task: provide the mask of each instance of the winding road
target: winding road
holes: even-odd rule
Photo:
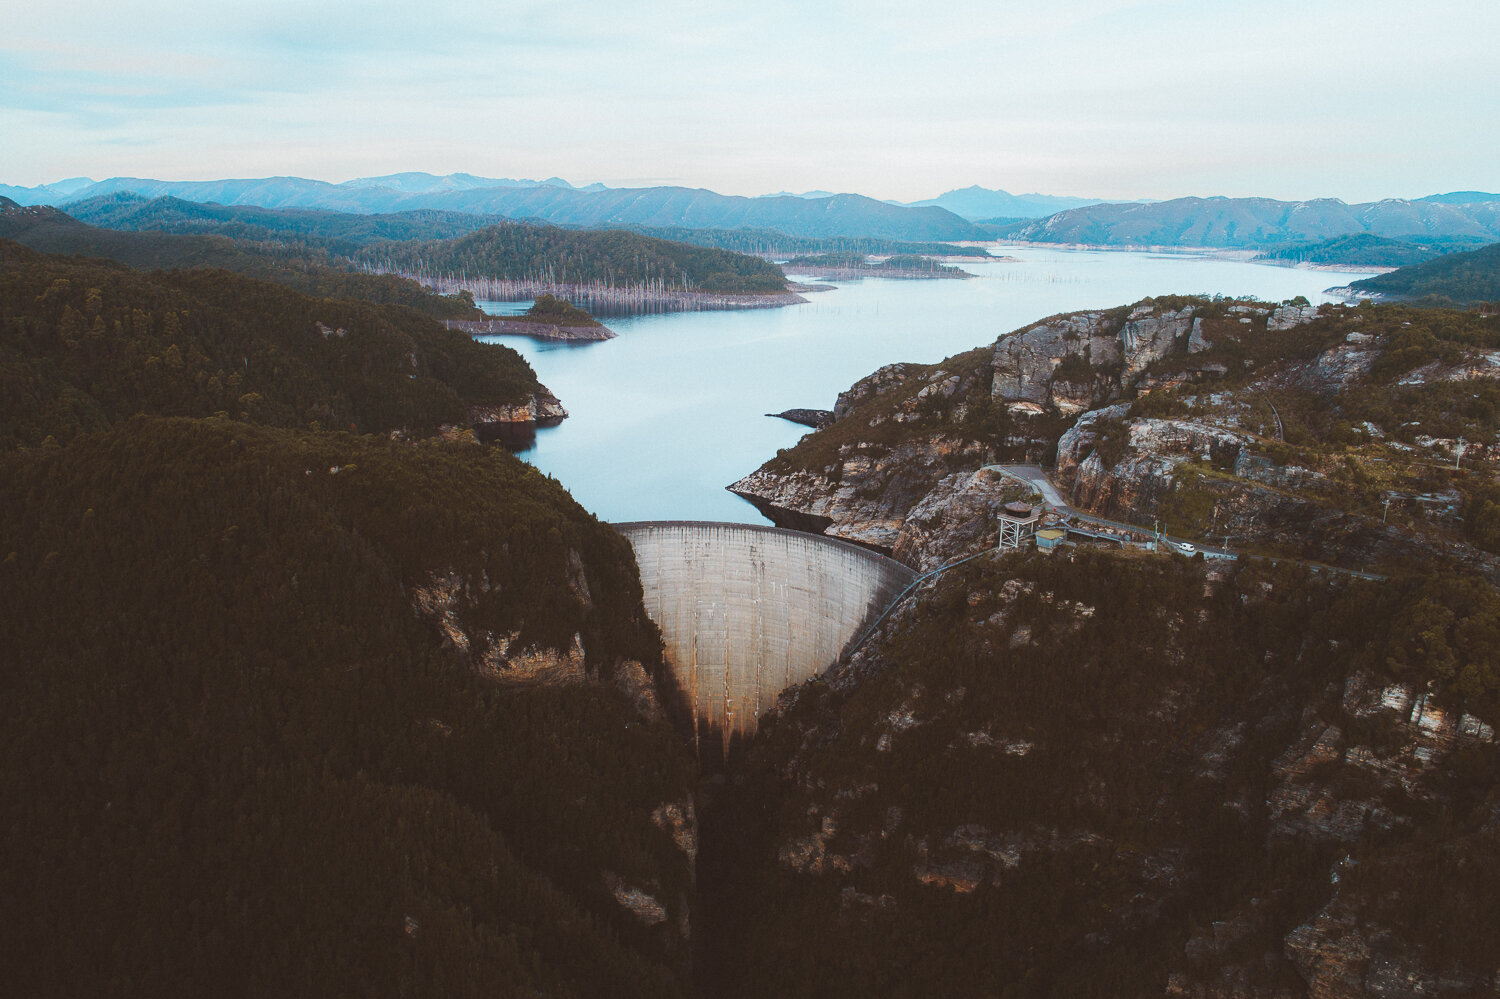
[[[1034,488],[1042,495],[1047,507],[1062,516],[1074,521],[1132,534],[1154,534],[1176,548],[1182,554],[1202,552],[1206,558],[1234,559],[1244,554],[1248,557],[1264,560],[1274,565],[1284,561],[1321,571],[1330,571],[1368,580],[1385,580],[1386,576],[1299,559],[1280,559],[1246,553],[1235,552],[1226,547],[1217,546],[1202,540],[1173,537],[1142,526],[1098,517],[1070,506],[1045,469],[1036,464],[996,465],[983,466]],[[1188,552],[1181,551],[1184,545],[1189,546]]]

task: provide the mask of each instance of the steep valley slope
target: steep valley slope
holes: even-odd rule
[[[1500,940],[1489,911],[1500,884],[1500,756],[1492,727],[1500,684],[1490,633],[1500,600],[1485,583],[1433,579],[1401,584],[1329,581],[1299,571],[1081,551],[1074,555],[989,555],[937,577],[849,662],[789,693],[727,786],[710,788],[704,813],[702,973],[711,994],[1283,997],[1493,995]],[[1431,645],[1438,633],[1472,673],[1469,684],[1448,675]]]

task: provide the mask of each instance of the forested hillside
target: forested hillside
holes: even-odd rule
[[[362,250],[357,258],[369,264],[405,273],[536,281],[561,284],[597,282],[612,285],[649,284],[675,289],[730,293],[773,293],[785,290],[785,278],[779,267],[760,258],[721,249],[689,246],[622,231],[576,231],[506,222],[453,240],[417,242],[374,242]]]
[[[569,283],[660,284],[664,287],[726,293],[763,293],[784,291],[785,281],[776,265],[734,250],[655,238],[622,229],[589,231],[515,222],[498,222],[492,217],[435,211],[414,211],[391,215],[354,215],[312,210],[276,210],[239,206],[200,205],[169,197],[146,201],[125,194],[85,201],[74,207],[87,222],[119,229],[228,236],[240,240],[287,242],[346,264],[346,256],[368,266],[414,274]]]
[[[218,268],[287,286],[308,295],[404,305],[440,319],[469,319],[481,315],[469,298],[441,296],[405,277],[362,273],[319,241],[289,241],[272,231],[236,225],[198,227],[184,232],[120,231],[87,225],[53,208],[21,208],[0,198],[0,239],[9,239],[43,252],[107,258],[141,270]]]
[[[319,298],[216,270],[140,273],[107,261],[49,256],[0,241],[0,648],[1,797],[6,802],[0,892],[12,920],[6,987],[20,995],[674,995],[686,992],[693,899],[691,757],[654,705],[661,641],[645,615],[633,555],[626,540],[581,509],[561,487],[501,449],[421,437],[482,407],[510,403],[540,390],[515,352],[476,343],[404,308]]]
[[[502,451],[465,444],[412,445],[211,420],[140,418],[71,444],[0,456],[0,645],[7,649],[0,675],[0,794],[6,802],[0,892],[15,920],[6,949],[7,989],[23,995],[510,994],[659,996],[682,992],[690,863],[651,813],[686,796],[693,767],[678,737],[664,724],[647,724],[622,695],[604,686],[498,687],[414,605],[415,595],[459,581],[453,612],[470,634],[513,634],[515,645],[567,646],[579,634],[591,669],[605,675],[624,658],[654,660],[657,638],[644,618],[629,544],[579,509],[560,488]],[[620,884],[654,894],[671,918],[650,926],[616,901]]]
[[[1257,255],[1254,260],[1329,265],[1384,267],[1402,267],[1433,259],[1444,254],[1471,249],[1484,243],[1481,237],[1430,238],[1417,236],[1397,240],[1364,232],[1315,242],[1299,242],[1273,248]]]
[[[1436,259],[1402,268],[1390,273],[1354,282],[1352,287],[1360,291],[1401,298],[1430,298],[1437,301],[1457,304],[1500,301],[1500,242],[1473,251],[1449,254]]]
[[[208,416],[219,413],[269,424],[376,432],[403,429],[424,433],[444,424],[466,424],[470,406],[520,404],[542,390],[528,364],[509,348],[479,343],[409,309],[339,299],[315,298],[275,285],[212,269],[141,273],[104,261],[39,254],[0,240],[0,446],[34,445],[108,427],[133,414]]]
[[[1500,882],[1494,791],[1500,760],[1491,729],[1466,711],[1493,719],[1500,673],[1480,631],[1500,622],[1500,601],[1485,583],[1451,578],[1384,586],[1313,579],[1295,570],[1236,565],[1213,571],[1179,558],[1076,555],[986,557],[941,577],[853,662],[801,687],[737,775],[734,793],[717,794],[705,824],[705,884],[704,991],[721,996],[1393,996],[1384,981],[1418,982],[1406,994],[1488,994],[1500,938],[1487,910]],[[1452,686],[1454,660],[1489,678],[1468,696]]]

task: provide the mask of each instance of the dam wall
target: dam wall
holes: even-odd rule
[[[913,570],[876,552],[836,539],[772,527],[710,522],[644,522],[613,525],[633,544],[640,570],[647,612],[662,631],[668,662],[700,722],[720,728],[725,738],[754,734],[758,717],[773,705],[781,691],[825,671],[915,577]]]

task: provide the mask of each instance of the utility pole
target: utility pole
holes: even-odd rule
[[[1466,441],[1461,435],[1457,440],[1454,469],[1456,470],[1460,469],[1461,458],[1466,446]]]

